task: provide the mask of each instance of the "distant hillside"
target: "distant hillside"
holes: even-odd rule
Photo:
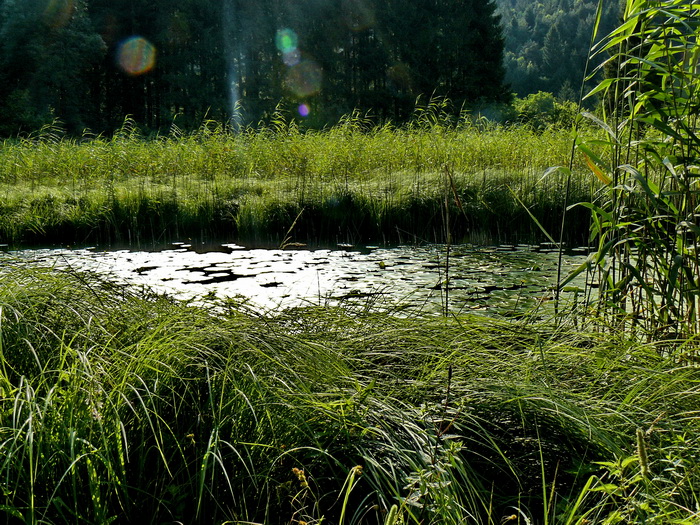
[[[506,80],[515,94],[521,97],[539,91],[549,91],[563,99],[577,100],[588,53],[598,0],[496,0],[504,29],[505,45],[504,65],[506,70]],[[606,34],[615,27],[621,12],[620,0],[606,0],[599,34]]]

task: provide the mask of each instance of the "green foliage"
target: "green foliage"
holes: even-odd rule
[[[105,43],[94,27],[90,19],[86,0],[78,0],[55,2],[3,0],[0,4],[0,95],[0,130],[5,136],[34,131],[55,118],[61,119],[72,133],[82,133],[86,121],[94,119],[99,102],[91,96],[90,81],[94,79],[92,69],[101,61],[107,51]]]
[[[479,102],[505,102],[508,97],[502,61],[503,39],[493,0],[407,3],[396,0],[371,4],[364,2],[294,2],[226,0],[156,0],[146,3],[127,0],[1,0],[0,7],[0,131],[7,137],[36,130],[34,116],[60,119],[73,136],[79,136],[86,127],[97,133],[112,133],[128,114],[144,128],[161,133],[175,122],[181,128],[192,132],[207,118],[235,126],[268,120],[279,103],[294,112],[304,125],[319,130],[356,109],[374,114],[387,121],[402,122],[408,119],[418,96],[449,96],[461,108]],[[12,112],[21,101],[20,113]]]
[[[693,446],[685,435],[667,437],[655,435],[658,429],[652,427],[646,432],[638,429],[639,443],[636,455],[618,457],[613,461],[595,462],[602,467],[601,474],[591,477],[580,497],[596,503],[575,517],[571,516],[567,523],[583,523],[587,520],[608,525],[620,523],[638,523],[661,524],[672,523],[689,525],[696,522],[700,516],[698,512],[698,495],[694,486],[693,476],[688,470],[691,466],[687,454]],[[674,503],[681,493],[692,504],[685,508]],[[657,445],[647,451],[650,435]]]
[[[584,523],[583,519],[686,523],[696,518],[698,471],[697,368],[661,358],[655,348],[618,334],[572,331],[565,328],[475,317],[407,319],[361,309],[301,308],[261,317],[228,300],[200,307],[115,286],[85,274],[16,267],[4,268],[0,285],[0,512],[7,520],[28,523],[89,522],[287,523],[291,520],[353,524],[483,523]],[[636,429],[641,427],[649,474],[639,471]]]
[[[578,148],[594,173],[606,185],[595,202],[586,204],[593,212],[592,238],[598,249],[590,261],[590,268],[599,272],[601,308],[612,320],[634,329],[640,329],[651,337],[671,339],[697,333],[700,326],[698,315],[698,227],[696,223],[699,140],[696,134],[700,85],[696,70],[698,24],[700,20],[697,8],[680,1],[670,1],[657,5],[631,0],[626,3],[625,17],[620,27],[603,39],[595,52],[609,56],[605,66],[611,75],[590,92],[589,96],[603,95],[608,102],[603,119],[588,115],[606,134],[605,139],[592,143],[579,139]],[[597,155],[592,148],[604,151]]]
[[[457,241],[482,234],[501,241],[540,237],[511,191],[552,231],[563,211],[563,179],[538,175],[549,165],[566,162],[570,146],[568,133],[554,129],[535,131],[521,127],[505,128],[486,124],[466,113],[456,120],[444,98],[419,105],[414,118],[407,127],[378,126],[365,116],[354,112],[326,131],[303,131],[281,110],[269,126],[241,129],[236,134],[209,120],[195,133],[184,133],[175,127],[169,135],[145,140],[134,121],[129,119],[111,139],[86,135],[83,141],[66,138],[56,126],[19,141],[6,141],[0,152],[0,243],[141,243],[189,239],[258,242],[279,246],[294,222],[291,242],[335,242],[366,243],[443,240],[444,170],[453,172],[454,191],[460,202],[450,199],[453,238]],[[572,189],[579,199],[589,198],[584,166],[577,166]],[[571,239],[583,239],[587,225],[585,213],[572,220]]]
[[[44,110],[43,112],[32,104],[30,92],[26,89],[18,89],[11,92],[7,93],[4,102],[0,107],[0,136],[9,136],[18,132],[23,132],[27,130],[33,130],[40,129],[43,125],[48,124],[54,119],[49,111]]]
[[[575,103],[568,101],[561,101],[556,98],[551,93],[541,92],[529,95],[522,99],[516,99],[513,104],[516,112],[518,121],[522,123],[530,126],[536,130],[541,130],[549,128],[553,126],[558,127],[571,129],[578,115],[578,108]]]
[[[595,0],[547,0],[536,2],[525,0],[497,0],[498,9],[504,29],[505,42],[504,61],[506,72],[506,80],[515,94],[522,97],[542,91],[552,92],[561,100],[579,102],[579,87],[582,83],[599,3]],[[620,3],[616,1],[601,2],[600,31],[606,33],[614,28],[620,14]]]

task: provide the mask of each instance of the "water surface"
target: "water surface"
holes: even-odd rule
[[[344,303],[380,306],[411,313],[442,313],[447,305],[449,312],[482,312],[491,315],[519,315],[551,300],[556,282],[558,253],[546,247],[521,245],[515,246],[482,247],[467,245],[447,247],[442,245],[354,248],[345,245],[334,249],[249,249],[233,244],[225,244],[214,247],[196,247],[186,244],[174,244],[159,250],[45,249],[11,251],[0,254],[2,264],[29,264],[96,272],[118,283],[147,287],[178,298],[199,301],[214,297],[241,300],[253,308],[264,311],[307,305],[334,305]],[[585,254],[564,255],[562,271],[564,275],[584,260]]]

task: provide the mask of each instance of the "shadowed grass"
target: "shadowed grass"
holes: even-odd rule
[[[698,370],[620,335],[571,332],[567,329],[482,318],[403,319],[340,308],[303,308],[266,318],[244,312],[234,303],[219,303],[207,309],[111,285],[85,274],[5,269],[0,286],[1,329],[0,390],[0,512],[19,523],[114,522],[262,523],[313,522],[381,523],[392,505],[405,523],[500,523],[502,518],[515,516],[511,522],[563,522],[571,516],[607,516],[639,497],[639,491],[581,491],[588,479],[612,479],[612,467],[593,463],[636,456],[636,428],[645,429],[648,442],[648,468],[673,486],[649,480],[645,494],[666,516],[691,518],[696,501],[697,465],[693,448],[697,429]]]

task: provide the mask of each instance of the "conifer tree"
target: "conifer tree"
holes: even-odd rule
[[[448,97],[456,109],[478,103],[507,100],[508,92],[504,85],[503,36],[494,0],[257,0],[151,0],[0,0],[0,133],[7,135],[59,118],[72,132],[79,133],[86,127],[97,133],[118,129],[127,115],[145,129],[167,131],[173,122],[185,129],[197,128],[205,118],[225,122],[234,116],[234,106],[240,105],[243,121],[254,124],[272,114],[281,103],[309,125],[322,127],[355,110],[398,122],[410,117],[417,98]]]

